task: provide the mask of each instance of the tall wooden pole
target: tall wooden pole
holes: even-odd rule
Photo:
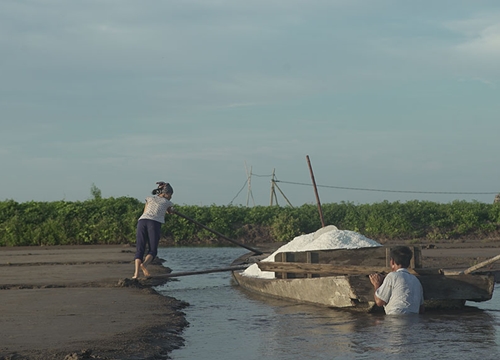
[[[250,196],[251,197],[253,202],[253,206],[255,206],[255,202],[253,196],[251,186],[252,168],[251,166],[250,168],[250,172],[248,172],[248,169],[245,160],[245,167],[247,175],[247,185],[248,189],[247,194],[247,200],[246,205],[248,208]]]
[[[315,180],[312,168],[309,157],[307,154],[306,157],[308,164],[314,189],[317,202],[318,209],[322,226],[323,227],[325,227],[325,224],[322,211],[321,205],[319,197]]]
[[[270,202],[270,206],[273,206],[273,199],[276,199],[276,204],[277,202],[277,201],[275,189],[275,169],[273,169],[272,177],[271,181],[271,185]]]

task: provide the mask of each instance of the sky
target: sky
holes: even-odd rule
[[[500,1],[325,0],[176,0],[71,0],[1,0],[0,9],[0,201],[84,201],[92,198],[91,189],[94,184],[105,198],[128,196],[144,201],[158,181],[170,182],[174,189],[173,202],[184,205],[259,205],[316,204],[313,176],[321,203],[351,202],[357,204],[416,200],[446,203],[458,200],[491,203],[500,189]],[[276,197],[271,197],[272,172],[277,183]]]

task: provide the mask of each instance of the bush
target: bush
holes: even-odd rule
[[[275,241],[285,242],[291,240],[295,237],[300,234],[299,221],[294,217],[286,212],[282,212],[276,216],[271,226],[271,234]]]
[[[12,200],[0,202],[0,246],[98,244],[135,244],[135,232],[137,221],[145,205],[135,198],[125,197],[104,199],[97,196],[90,200],[79,202],[34,202],[18,203]],[[403,240],[426,239],[430,240],[487,237],[491,238],[498,235],[500,227],[500,204],[457,201],[447,204],[441,204],[424,201],[396,202],[392,203],[386,202],[356,205],[348,202],[323,204],[322,209],[325,225],[334,225],[341,229],[356,231],[376,240]],[[317,206],[308,204],[299,207],[263,206],[249,207],[235,206],[176,206],[177,211],[230,238],[248,237],[242,242],[263,241],[289,241],[298,235],[313,232],[322,227]],[[174,215],[166,215],[162,234],[173,243],[186,245],[222,243],[230,245],[210,231],[204,229],[181,217]]]

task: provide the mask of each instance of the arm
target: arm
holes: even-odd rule
[[[146,198],[145,203],[143,211],[143,214],[147,212],[146,211],[148,207],[148,201]]]
[[[385,277],[380,274],[370,274],[369,277],[370,281],[374,287],[374,298],[376,305],[381,307],[386,305],[387,303],[381,299],[376,295],[376,290],[382,285],[384,278]]]

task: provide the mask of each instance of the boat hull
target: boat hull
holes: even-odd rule
[[[390,273],[389,260],[390,247],[370,247],[357,249],[341,249],[277,253],[273,261],[263,261],[246,256],[239,259],[234,263],[255,263],[261,271],[274,273],[274,278],[268,278],[247,276],[243,271],[233,271],[233,277],[242,288],[262,295],[287,300],[335,308],[365,311],[382,310],[374,303],[374,289],[369,279],[369,273]],[[463,272],[422,267],[421,248],[413,247],[414,259],[410,271],[417,276],[424,290],[424,305],[428,310],[437,309],[455,309],[463,307],[467,301],[481,302],[492,299],[495,282],[495,276],[488,272],[482,273],[476,272],[467,274]]]
[[[233,275],[234,279],[243,289],[266,296],[291,301],[335,308],[366,312],[381,310],[374,302],[374,289],[366,275],[344,275],[307,278],[281,279],[277,278],[271,279],[245,276],[239,271],[234,271]],[[486,275],[434,276],[418,276],[424,288],[424,305],[427,310],[435,310],[458,309],[464,307],[466,301],[482,302],[491,299],[494,287],[494,276]]]
[[[374,301],[368,299],[360,294],[356,293],[353,283],[354,278],[351,276],[335,276],[312,278],[284,279],[265,279],[261,278],[244,276],[239,272],[233,272],[233,276],[236,282],[243,288],[252,292],[271,297],[322,306],[337,308],[353,309],[364,311],[370,311],[375,305]]]

